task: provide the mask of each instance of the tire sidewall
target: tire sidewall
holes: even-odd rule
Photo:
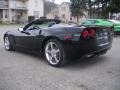
[[[5,50],[10,51],[12,50],[12,48],[9,36],[7,34],[4,38],[4,44]],[[9,49],[6,48],[5,43],[5,38],[8,37],[9,43]]]

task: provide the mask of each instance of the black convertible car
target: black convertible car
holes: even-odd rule
[[[98,55],[104,54],[111,48],[113,39],[113,32],[111,28],[109,27],[99,27],[95,26],[91,27],[77,27],[77,25],[67,25],[57,24],[61,22],[60,21],[50,20],[35,20],[27,25],[23,28],[19,28],[18,31],[13,31],[11,32],[9,31],[4,34],[4,41],[5,49],[9,51],[14,50],[18,48],[23,48],[21,49],[32,51],[32,52],[43,53],[46,59],[50,65],[57,67],[61,66],[65,64],[70,60],[78,59],[84,56],[91,57]],[[50,22],[54,22],[53,26]],[[48,26],[50,27],[45,27]],[[48,24],[49,22],[49,26]]]

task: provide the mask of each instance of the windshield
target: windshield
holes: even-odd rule
[[[38,27],[41,28],[48,28],[48,26],[50,22],[43,22],[45,23],[37,22],[36,24],[36,21],[33,25]]]
[[[36,26],[40,28],[46,28],[51,27],[56,24],[58,24],[62,21],[54,19],[45,19],[41,20],[43,19],[39,19],[35,21],[32,23]]]

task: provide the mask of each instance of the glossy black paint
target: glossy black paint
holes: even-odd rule
[[[105,50],[107,50],[111,48],[112,44],[113,36],[113,32],[112,34],[111,28],[105,27],[79,27],[67,25],[65,26],[56,26],[50,27],[46,29],[39,29],[27,30],[28,27],[32,25],[32,24],[36,22],[37,21],[34,21],[24,27],[24,31],[21,32],[17,30],[12,32],[6,32],[4,36],[4,38],[7,34],[9,36],[10,40],[11,43],[14,48],[18,48],[18,47],[31,51],[39,52],[39,53],[44,51],[44,47],[47,40],[52,39],[57,39],[62,44],[65,51],[68,56],[69,57],[74,56],[81,57],[87,54],[92,54],[90,53],[96,54]],[[94,38],[94,39],[89,38],[85,39],[82,38],[82,33],[86,28],[90,28],[95,29],[97,34],[104,32],[102,31],[106,31],[108,34],[108,40],[109,44],[108,45],[98,46],[98,43],[96,38],[100,37],[99,36]],[[71,36],[73,37],[69,40],[68,40],[64,38],[66,36]]]

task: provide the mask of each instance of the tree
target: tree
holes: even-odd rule
[[[47,0],[44,0],[44,13],[45,17],[49,12],[52,12],[50,11],[58,6],[53,2],[55,0],[52,0],[52,2]]]
[[[71,2],[71,8],[72,16],[77,17],[77,22],[79,22],[79,18],[85,15],[85,10],[87,9],[86,0],[70,0]]]
[[[119,13],[120,11],[120,0],[95,0],[98,1],[102,4],[102,10],[101,15],[102,13],[103,18],[108,18],[110,12],[112,17],[113,13]]]
[[[116,13],[120,12],[120,0],[111,0],[109,7],[108,5],[108,10],[112,13]]]
[[[113,13],[119,13],[120,11],[120,0],[94,0],[93,4],[100,3],[101,5],[101,9],[100,7],[101,11],[102,18],[108,18],[109,13],[111,13],[111,17]]]

